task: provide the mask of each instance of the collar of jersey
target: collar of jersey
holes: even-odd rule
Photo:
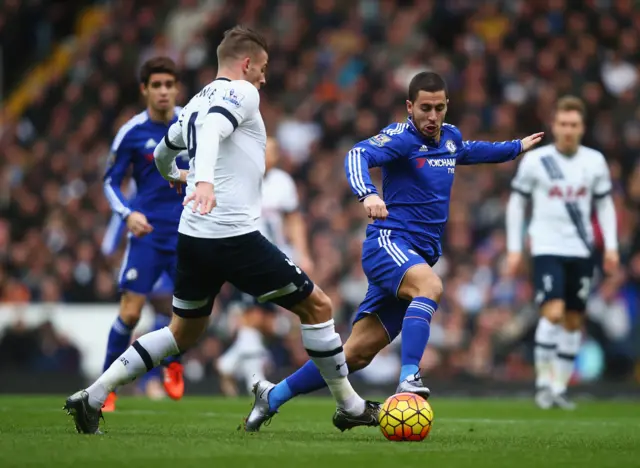
[[[230,82],[231,80],[231,79],[224,77],[219,77],[214,80],[215,81],[226,81]]]

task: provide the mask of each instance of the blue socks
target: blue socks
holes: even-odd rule
[[[283,404],[299,394],[306,394],[320,389],[326,387],[326,384],[315,364],[311,361],[307,361],[303,366],[294,373],[276,385],[270,392],[268,397],[269,401],[270,410],[275,411]]]
[[[400,383],[410,376],[419,372],[419,364],[429,339],[430,333],[430,324],[432,317],[439,305],[431,299],[423,297],[415,297],[407,309],[403,324],[401,337],[401,365]]]
[[[103,372],[107,370],[111,365],[129,346],[133,327],[131,327],[123,322],[119,316],[113,324],[108,337],[107,351],[103,368]]]

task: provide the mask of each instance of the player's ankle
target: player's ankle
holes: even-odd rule
[[[337,406],[347,413],[355,416],[360,415],[365,411],[365,400],[361,398],[358,394],[353,394],[348,398],[343,401],[337,402]]]

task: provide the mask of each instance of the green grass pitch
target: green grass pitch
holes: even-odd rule
[[[583,402],[576,412],[538,411],[529,400],[474,400],[432,399],[435,418],[431,435],[424,442],[396,443],[385,440],[377,428],[360,428],[342,434],[331,426],[333,403],[327,398],[303,398],[285,406],[268,427],[256,434],[246,434],[236,429],[250,408],[250,398],[232,399],[189,397],[179,402],[166,401],[155,402],[137,398],[120,398],[117,413],[106,414],[106,435],[90,436],[76,434],[71,418],[61,410],[65,397],[15,397],[0,397],[0,467],[173,467],[268,468],[417,467],[581,467],[623,467],[640,466],[640,404],[635,402]]]

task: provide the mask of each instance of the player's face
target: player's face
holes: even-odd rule
[[[267,141],[266,147],[265,162],[267,171],[276,166],[279,158],[279,150],[277,141],[273,138],[268,138]]]
[[[444,90],[434,92],[420,91],[414,102],[407,100],[407,110],[413,121],[416,127],[421,133],[430,138],[435,138],[439,137],[440,131],[446,115],[448,100]]]
[[[266,82],[266,74],[268,59],[267,53],[263,50],[260,53],[253,57],[247,57],[244,62],[244,67],[245,79],[251,83],[257,88],[260,89]]]
[[[582,115],[577,111],[557,111],[552,126],[552,131],[556,145],[566,151],[571,152],[575,151],[581,140],[584,133],[584,124]]]
[[[173,108],[175,105],[178,89],[176,78],[172,75],[167,73],[156,73],[151,75],[147,85],[142,85],[142,93],[147,101],[147,105],[156,111],[165,112]]]

